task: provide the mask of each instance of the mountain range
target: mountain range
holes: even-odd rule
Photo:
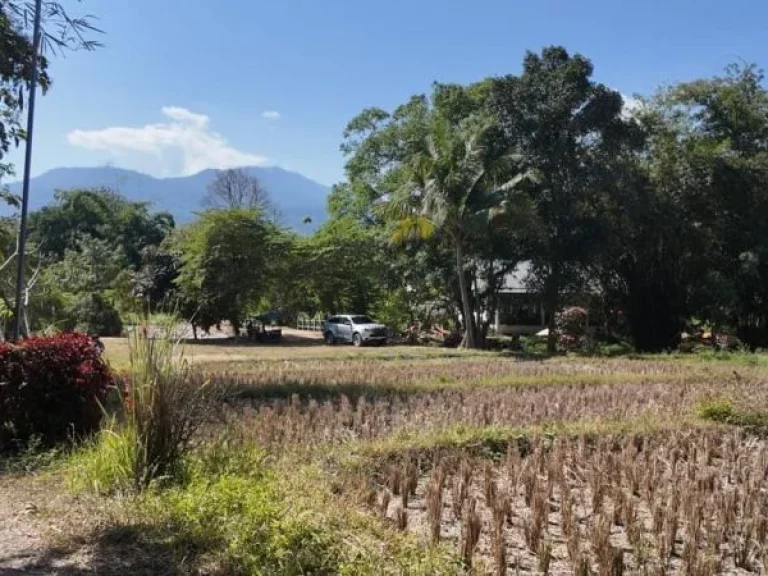
[[[194,213],[202,209],[207,187],[215,179],[217,171],[210,169],[185,177],[158,178],[136,171],[112,167],[89,167],[85,168],[58,168],[50,170],[32,179],[30,185],[30,210],[35,210],[54,202],[54,191],[76,188],[92,188],[105,187],[116,191],[131,201],[149,202],[154,210],[171,212],[178,223],[188,222],[194,217]],[[267,190],[279,210],[281,223],[303,233],[314,231],[326,218],[326,204],[329,188],[299,174],[276,167],[243,167],[248,174],[257,178]],[[7,185],[11,192],[21,196],[22,182],[14,182]],[[304,223],[307,217],[311,218],[311,223]]]

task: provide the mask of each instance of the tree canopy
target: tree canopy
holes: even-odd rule
[[[237,330],[249,305],[255,304],[266,290],[267,282],[266,272],[272,248],[271,240],[272,226],[266,222],[258,210],[245,208],[207,210],[201,213],[198,219],[188,227],[180,230],[173,244],[179,255],[180,264],[178,276],[175,281],[182,309],[191,322],[205,330],[226,320]]]
[[[107,190],[61,190],[53,204],[31,214],[26,317],[31,330],[81,326],[112,333],[136,311],[176,311],[203,330],[226,322],[237,330],[247,315],[274,312],[287,324],[301,317],[349,312],[373,315],[400,331],[416,320],[461,334],[466,347],[484,346],[493,316],[505,306],[504,284],[519,265],[532,272],[525,280],[526,299],[545,308],[551,351],[561,341],[562,311],[573,304],[588,305],[592,331],[599,338],[627,343],[644,352],[675,349],[686,331],[732,332],[752,349],[768,346],[768,193],[768,94],[762,72],[754,65],[730,65],[722,75],[666,86],[629,109],[619,93],[598,82],[591,60],[556,46],[525,54],[520,74],[483,79],[467,85],[435,83],[428,94],[416,94],[391,110],[368,108],[350,120],[343,135],[346,178],[334,186],[328,199],[328,220],[309,236],[279,227],[269,194],[243,170],[222,171],[210,191],[210,202],[191,222],[177,228],[170,216]],[[16,221],[0,221],[0,320],[9,317]],[[23,52],[23,28],[2,39]],[[25,72],[6,67],[23,85]],[[6,121],[6,138],[14,139]]]

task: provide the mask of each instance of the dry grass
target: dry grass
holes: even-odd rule
[[[245,342],[237,342],[231,339],[201,340],[197,342],[188,342],[185,347],[185,354],[192,363],[199,365],[210,365],[215,369],[226,366],[232,369],[233,364],[246,364],[256,361],[290,361],[319,360],[328,361],[350,359],[378,359],[467,357],[490,356],[490,353],[478,351],[462,351],[440,348],[399,346],[379,348],[355,348],[350,345],[324,346],[321,340],[312,336],[302,337],[290,335],[282,345],[268,344],[262,345]],[[127,338],[103,338],[109,362],[121,368],[126,367],[129,363],[130,352]]]
[[[616,421],[652,417],[681,421],[693,414],[698,402],[727,393],[736,403],[768,407],[768,387],[762,379],[741,379],[700,381],[653,379],[636,383],[626,383],[621,378],[610,383],[547,384],[546,380],[538,384],[514,386],[467,386],[463,389],[428,390],[406,394],[362,395],[351,397],[343,394],[319,400],[296,394],[289,398],[239,400],[228,411],[229,426],[243,437],[280,452],[292,446],[311,452],[321,445],[376,441],[393,437],[397,438],[418,436],[458,427],[513,427],[581,421]]]
[[[255,444],[265,451],[265,464],[275,476],[275,501],[286,502],[299,528],[323,527],[321,533],[344,544],[333,552],[357,573],[440,574],[471,570],[476,574],[685,574],[762,572],[768,528],[768,446],[761,438],[729,426],[740,411],[768,412],[768,369],[759,363],[664,358],[622,359],[558,358],[535,363],[497,354],[405,347],[353,349],[293,341],[282,347],[208,343],[188,346],[184,353],[204,378],[231,391],[222,422],[208,425],[193,441],[197,448],[224,437],[229,460]],[[128,535],[155,534],[161,542],[170,526],[160,516],[147,520],[135,513],[116,518],[100,512],[101,524]],[[204,568],[193,547],[154,552],[146,547],[131,554],[162,558],[171,553],[178,574]],[[211,493],[202,474],[199,496],[183,486],[176,489],[187,517],[198,520],[202,531],[210,522],[197,516]],[[223,525],[235,533],[248,524],[240,495],[232,494],[232,514]],[[121,339],[107,339],[107,354],[118,370],[126,366],[129,351]],[[252,481],[240,477],[235,467],[222,473],[233,486],[255,489]],[[701,419],[703,404],[721,416],[728,397],[728,418]],[[100,499],[100,511],[116,511],[115,500]],[[75,529],[70,541],[86,542],[88,535]],[[107,542],[99,554],[107,557],[113,545]],[[85,560],[84,567],[92,569],[98,564]],[[181,537],[180,528],[167,539]]]
[[[613,575],[626,572],[648,574],[682,573],[699,575],[720,573],[763,572],[768,556],[768,443],[739,431],[713,428],[648,434],[581,436],[575,439],[536,436],[510,444],[506,453],[495,462],[458,452],[444,456],[425,472],[405,506],[399,497],[390,500],[388,514],[403,509],[408,517],[408,529],[431,541],[451,541],[466,565],[478,564],[498,575],[517,570],[556,574],[591,573]]]

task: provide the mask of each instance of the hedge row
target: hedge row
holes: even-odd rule
[[[79,438],[98,430],[102,415],[102,406],[113,383],[113,377],[102,355],[100,345],[89,336],[77,332],[47,337],[37,337],[26,339],[16,344],[0,343],[0,451],[24,444],[34,438],[46,445],[50,445],[73,438]]]

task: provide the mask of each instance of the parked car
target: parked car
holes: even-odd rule
[[[352,343],[358,347],[367,344],[384,345],[387,340],[387,330],[385,326],[376,322],[366,315],[345,314],[330,317],[323,322],[323,333],[326,344],[332,345],[338,343]]]

